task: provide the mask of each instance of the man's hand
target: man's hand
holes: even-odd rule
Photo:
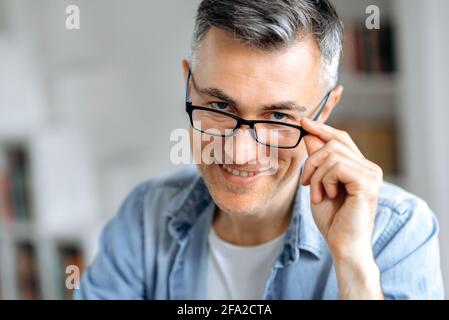
[[[377,206],[378,195],[382,181],[382,171],[380,167],[365,158],[347,133],[305,118],[301,121],[303,126],[310,134],[304,138],[307,151],[309,157],[305,163],[301,181],[302,185],[310,185],[311,201],[312,212],[317,226],[325,238],[332,256],[338,279],[341,298],[369,299],[383,297],[380,285],[379,271],[375,263],[372,253],[371,242]]]

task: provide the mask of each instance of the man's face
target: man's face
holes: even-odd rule
[[[233,39],[231,34],[213,27],[201,42],[197,52],[197,63],[193,72],[195,86],[191,86],[190,99],[194,105],[205,106],[212,106],[216,109],[235,114],[245,119],[283,121],[298,125],[302,117],[313,117],[328,88],[321,78],[322,68],[319,49],[313,40],[306,37],[294,45],[287,48],[268,52],[256,50]],[[305,148],[302,141],[295,149],[277,149],[276,165],[262,164],[260,160],[261,148],[266,149],[263,145],[257,143],[252,136],[248,127],[243,127],[233,139],[233,150],[223,148],[228,164],[223,165],[220,161],[209,165],[201,162],[198,166],[211,195],[219,208],[225,212],[239,214],[253,214],[271,208],[275,208],[291,196],[296,189],[301,165],[305,155]],[[274,170],[269,174],[260,172],[268,169]],[[188,68],[186,62],[183,69],[187,74]],[[208,142],[204,141],[201,145],[203,149]],[[285,110],[286,105],[290,106],[292,110]],[[271,150],[264,150],[269,154]]]

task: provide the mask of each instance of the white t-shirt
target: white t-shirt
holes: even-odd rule
[[[265,286],[273,264],[282,250],[285,237],[285,233],[270,241],[256,246],[239,246],[226,242],[217,235],[212,226],[209,235],[209,250],[208,263],[207,286],[207,298],[213,300],[217,299],[230,300],[240,299],[243,300],[249,300],[262,299],[264,294]]]

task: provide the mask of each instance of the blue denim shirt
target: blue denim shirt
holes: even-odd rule
[[[98,256],[82,276],[80,288],[74,292],[77,299],[206,299],[208,248],[208,237],[215,206],[203,180],[194,168],[188,168],[172,176],[152,180],[139,185],[130,193],[117,214],[103,230]],[[443,299],[443,290],[440,266],[438,238],[438,225],[435,217],[424,201],[391,184],[384,183],[380,194],[372,245],[375,259],[381,273],[381,285],[386,299]],[[308,187],[298,186],[292,219],[286,234],[283,250],[273,265],[265,287],[264,299],[338,299],[339,295],[336,276],[331,257],[324,240],[315,224],[311,213]]]

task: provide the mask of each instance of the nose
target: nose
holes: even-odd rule
[[[226,163],[231,163],[240,165],[247,164],[257,164],[257,156],[259,144],[255,141],[254,132],[251,128],[239,128],[234,136],[227,138],[225,145],[225,149]]]

